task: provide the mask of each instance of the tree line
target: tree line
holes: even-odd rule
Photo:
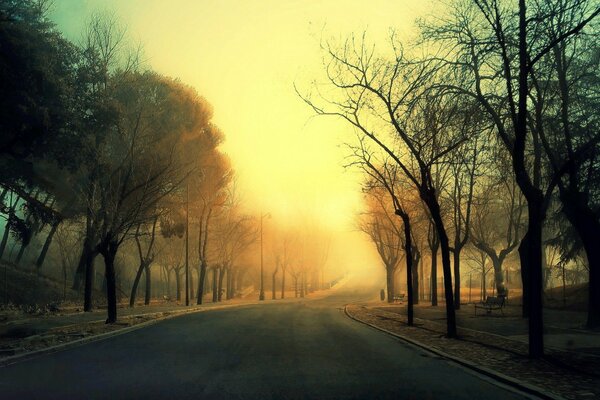
[[[50,252],[55,254],[49,269],[62,269],[66,293],[68,280],[72,289],[83,295],[84,311],[90,311],[101,288],[107,303],[107,323],[116,322],[118,298],[126,296],[134,306],[141,279],[145,277],[145,303],[149,304],[152,294],[152,266],[159,263],[161,276],[170,291],[171,277],[175,275],[177,299],[184,293],[201,304],[206,291],[211,288],[214,302],[234,297],[252,263],[241,261],[257,240],[257,221],[243,211],[235,187],[234,175],[227,156],[218,149],[225,136],[212,121],[212,106],[191,87],[175,79],[161,75],[144,65],[140,46],[132,45],[123,26],[111,14],[95,14],[90,17],[78,43],[66,39],[48,17],[49,2],[37,0],[0,0],[0,82],[0,197],[1,215],[5,221],[0,246],[0,258],[16,267],[31,266],[41,275]],[[98,259],[103,265],[102,288],[96,282]],[[186,253],[190,263],[186,291],[183,287]],[[124,293],[128,274],[131,284],[131,293]]]
[[[563,1],[456,0],[439,6],[438,16],[418,21],[418,36],[412,41],[401,40],[392,32],[386,44],[370,43],[366,35],[352,36],[341,42],[323,41],[321,45],[325,60],[326,88],[317,85],[298,94],[318,114],[339,117],[352,127],[357,139],[347,141],[353,165],[364,171],[367,210],[361,218],[360,227],[372,238],[388,272],[388,291],[393,293],[393,275],[403,257],[406,264],[409,304],[409,323],[412,323],[413,289],[419,286],[417,266],[425,245],[431,250],[431,302],[437,305],[437,253],[441,252],[448,338],[457,336],[455,312],[460,306],[462,249],[473,247],[491,259],[498,293],[504,293],[502,263],[514,250],[518,250],[523,293],[523,315],[529,319],[529,351],[532,358],[543,355],[542,296],[549,248],[557,249],[560,264],[575,261],[586,266],[589,293],[587,327],[600,326],[600,261],[597,243],[600,232],[598,177],[598,90],[599,86],[598,3],[589,0]]]

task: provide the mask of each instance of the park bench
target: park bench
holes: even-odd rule
[[[405,294],[397,294],[393,296],[393,300],[394,302],[398,301],[399,302],[403,302],[405,297]]]
[[[477,315],[477,310],[480,308],[486,310],[486,314],[490,314],[494,310],[500,310],[503,315],[503,309],[505,305],[506,301],[506,295],[501,295],[496,296],[488,296],[485,301],[477,304],[475,304],[475,315]]]

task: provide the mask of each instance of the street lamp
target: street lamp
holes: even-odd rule
[[[261,214],[260,227],[260,233],[261,255],[261,261],[260,284],[260,288],[259,301],[264,301],[265,299],[264,286],[264,277],[263,254],[263,220],[266,216],[266,218],[270,218],[271,217],[270,213],[265,213],[267,214]]]

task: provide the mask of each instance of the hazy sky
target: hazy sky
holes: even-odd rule
[[[293,84],[308,89],[311,79],[319,77],[323,70],[318,40],[321,36],[342,38],[353,32],[361,33],[366,29],[371,39],[384,40],[391,27],[403,34],[411,33],[414,19],[432,11],[430,0],[335,0],[328,1],[270,0],[56,0],[52,16],[64,33],[73,40],[79,39],[87,16],[95,10],[113,10],[126,27],[130,38],[143,44],[145,57],[149,65],[160,73],[178,78],[191,85],[214,106],[215,122],[224,132],[227,138],[222,150],[229,154],[239,179],[240,190],[253,209],[269,211],[278,222],[302,219],[318,219],[335,232],[346,232],[354,229],[353,221],[362,204],[358,174],[343,169],[344,148],[339,145],[352,133],[341,121],[312,117],[313,113],[295,94]],[[358,234],[350,234],[348,240],[360,242],[363,249],[365,242]]]

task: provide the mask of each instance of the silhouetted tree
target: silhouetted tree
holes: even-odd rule
[[[324,47],[328,60],[326,67],[330,85],[337,90],[337,98],[327,99],[321,96],[324,106],[318,105],[308,96],[301,96],[317,114],[336,116],[351,124],[358,132],[388,155],[411,183],[428,209],[435,224],[441,247],[445,289],[448,337],[456,337],[456,323],[452,285],[449,241],[441,210],[432,170],[434,165],[441,162],[467,139],[454,118],[461,106],[456,100],[431,93],[423,93],[428,83],[436,76],[437,70],[434,63],[416,63],[407,57],[399,43],[393,37],[391,43],[392,57],[376,56],[374,48],[368,47],[364,39],[359,43],[352,37],[338,50],[330,46]]]
[[[519,247],[524,293],[524,310],[529,314],[529,355],[536,358],[543,354],[542,284],[542,227],[548,204],[548,199],[559,179],[565,172],[562,167],[543,184],[541,177],[541,156],[542,146],[539,132],[528,127],[528,118],[531,112],[528,103],[535,92],[531,87],[532,74],[542,59],[557,46],[579,33],[600,12],[600,8],[591,6],[594,2],[580,1],[572,8],[563,2],[551,2],[554,13],[583,9],[575,20],[562,27],[559,34],[550,40],[541,32],[543,25],[537,22],[549,19],[547,3],[519,0],[517,7],[502,4],[497,0],[473,0],[472,2],[458,1],[452,4],[451,16],[424,30],[425,36],[441,44],[441,55],[435,58],[446,60],[449,70],[454,71],[456,84],[443,83],[439,85],[454,93],[458,93],[478,101],[486,112],[498,135],[510,154],[516,181],[527,202],[528,214],[528,227]],[[533,161],[528,156],[528,142],[532,143]],[[489,66],[494,66],[498,73],[489,73]],[[565,168],[576,160],[570,159],[564,164]]]

